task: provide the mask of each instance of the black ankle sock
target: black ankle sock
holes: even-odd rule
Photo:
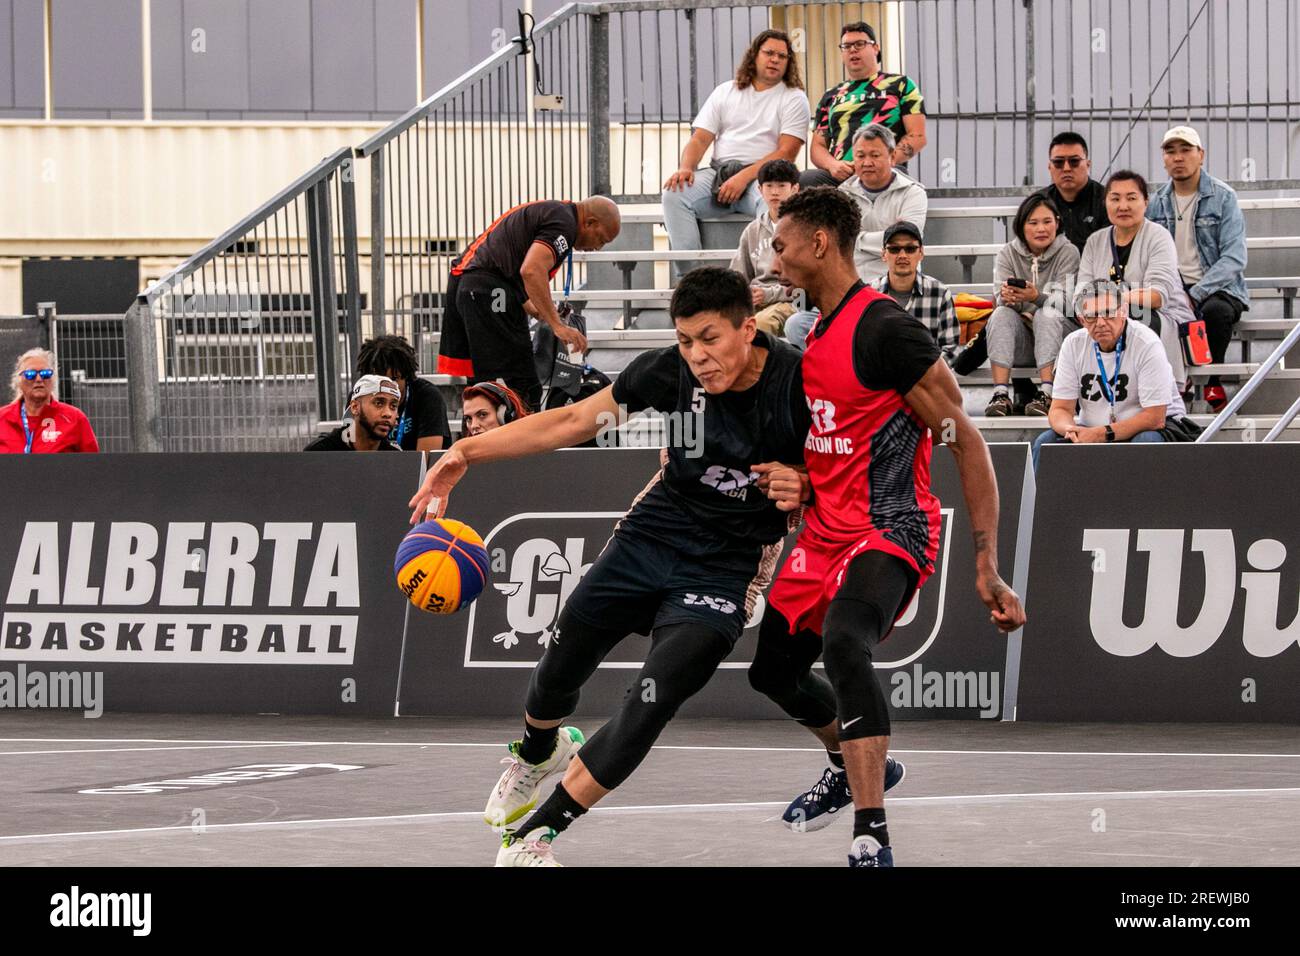
[[[830,764],[838,770],[842,771],[846,768],[841,750],[832,750],[828,748],[827,752]]]
[[[890,845],[886,823],[885,810],[881,808],[866,808],[864,809],[856,809],[854,815],[854,837],[866,835],[876,839],[882,847]]]
[[[527,763],[536,764],[548,759],[554,751],[559,731],[558,726],[544,729],[532,726],[526,722],[523,738],[517,755]]]
[[[521,839],[531,831],[549,827],[558,833],[563,831],[580,816],[586,813],[587,809],[578,804],[568,793],[562,783],[557,786],[552,794],[513,834],[516,839]]]

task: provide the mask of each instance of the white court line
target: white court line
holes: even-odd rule
[[[294,743],[258,743],[256,744],[233,744],[178,746],[107,748],[40,750],[0,751],[0,756],[74,754],[125,753],[167,751],[214,750],[241,749],[264,749],[282,747],[296,747],[302,745]]]
[[[201,829],[185,823],[176,826],[0,836],[0,841],[6,842],[81,837],[98,837],[140,834],[172,833],[190,831],[196,835],[211,830],[228,830],[283,827],[322,826],[337,824],[388,822],[408,820],[482,819],[482,811],[453,811],[418,814],[407,814],[219,824],[206,824]],[[1214,796],[1300,793],[1300,788],[1244,788],[1234,789],[1056,792],[954,795],[889,799],[890,806],[944,802],[1003,801],[1091,797],[1128,798],[1178,796]],[[596,807],[591,812],[596,814],[633,813],[692,810],[738,810],[786,806],[789,801],[756,801],[752,802]]]
[[[353,747],[422,747],[501,748],[503,743],[355,741],[310,741],[140,738],[0,738],[0,743],[34,742],[55,743],[159,743],[180,745],[213,745],[207,749],[221,749],[224,745],[279,747],[299,746],[304,747],[346,746]],[[889,753],[906,754],[1011,756],[1148,757],[1203,758],[1300,758],[1300,753],[1236,752],[1139,752],[923,749],[891,748]],[[822,752],[822,747],[756,747],[705,745],[654,745],[656,750],[760,752]],[[106,748],[92,748],[85,750],[18,751],[0,751],[0,756],[34,754],[117,752]],[[152,748],[123,748],[123,752],[135,749],[143,751],[201,749],[188,746],[172,746]]]

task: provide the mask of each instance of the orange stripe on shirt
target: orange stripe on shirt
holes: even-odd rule
[[[473,241],[460,262],[451,269],[452,275],[461,275],[473,259],[479,248],[487,239],[490,235],[507,217],[524,208],[545,200],[537,200],[519,204],[502,214],[485,230]]]

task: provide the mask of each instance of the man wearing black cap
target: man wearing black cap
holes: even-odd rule
[[[920,265],[924,257],[921,230],[910,221],[898,221],[884,231],[882,257],[888,267],[888,272],[871,283],[871,287],[895,299],[901,307],[923,323],[934,337],[944,357],[950,361],[959,344],[960,330],[952,295],[942,282],[920,272]]]
[[[863,126],[878,124],[888,128],[896,140],[892,164],[906,170],[909,159],[925,147],[926,141],[923,99],[915,82],[905,75],[884,73],[881,69],[881,52],[873,27],[858,20],[842,27],[839,47],[848,80],[827,90],[815,112],[810,158],[816,168],[805,171],[800,182],[801,188],[826,185],[837,186],[853,174],[853,142],[856,131]]]
[[[341,426],[315,440],[306,447],[304,451],[401,451],[388,438],[396,422],[402,394],[397,384],[391,379],[377,375],[363,375],[357,379],[353,387],[348,408],[351,418]]]

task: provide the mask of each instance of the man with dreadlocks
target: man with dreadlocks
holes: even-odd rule
[[[397,422],[388,438],[403,450],[430,451],[444,449],[452,443],[446,404],[436,386],[418,376],[418,361],[415,351],[404,336],[386,335],[367,340],[361,346],[357,356],[356,375],[377,375],[392,379],[402,392]]]

